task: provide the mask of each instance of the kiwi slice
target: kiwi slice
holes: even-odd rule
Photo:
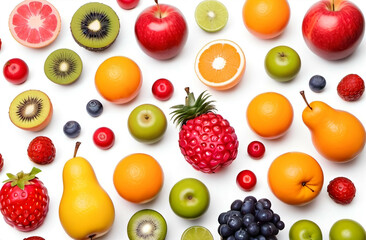
[[[48,96],[44,92],[37,90],[29,90],[21,93],[17,95],[11,103],[9,109],[9,116],[12,123],[16,126],[22,129],[26,130],[35,131],[39,131],[46,127],[52,118],[53,110],[52,104]]]
[[[44,66],[44,71],[46,75],[49,79],[55,83],[63,85],[67,85],[73,83],[78,79],[81,74],[83,65],[81,59],[78,54],[73,51],[69,49],[58,49],[50,54],[46,60]]]
[[[164,240],[166,236],[167,232],[167,226],[166,222],[164,218],[161,214],[154,210],[149,209],[145,209],[139,211],[132,216],[128,223],[127,230],[128,236],[130,240]]]
[[[110,46],[115,40],[119,34],[120,26],[119,18],[115,12],[112,8],[104,4],[95,2],[91,2],[84,5],[79,8],[75,13],[72,18],[71,23],[71,29],[72,35],[76,42],[81,46],[89,50],[94,51],[100,51],[104,50]]]

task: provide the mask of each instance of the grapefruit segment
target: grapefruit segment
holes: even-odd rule
[[[243,76],[245,69],[245,56],[243,52],[239,46],[235,43],[231,41],[227,40],[216,40],[207,44],[201,49],[197,55],[195,65],[195,71],[199,79],[206,85],[218,90],[224,90],[232,88],[240,82]]]
[[[9,20],[9,28],[12,35],[16,41],[25,46],[33,48],[41,48],[47,46],[53,42],[57,37],[60,31],[61,25],[61,21],[60,16],[57,10],[53,5],[48,2],[44,0],[25,0],[15,7],[15,8],[10,15]]]

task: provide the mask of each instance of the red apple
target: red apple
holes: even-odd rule
[[[346,0],[323,0],[314,4],[308,11],[303,19],[302,28],[303,36],[308,47],[316,54],[328,60],[336,60],[344,58],[352,54],[358,46],[362,40],[364,32],[364,18],[362,13],[356,5]]]
[[[175,57],[182,49],[187,39],[188,31],[187,24],[183,15],[177,8],[166,4],[158,4],[156,0],[155,1],[157,4],[146,9],[138,16],[135,25],[135,34],[138,42],[143,51],[148,55],[156,59],[163,60],[169,59]]]
[[[140,0],[117,0],[117,2],[121,8],[126,9],[124,10],[129,10],[134,8],[138,5],[139,1]]]

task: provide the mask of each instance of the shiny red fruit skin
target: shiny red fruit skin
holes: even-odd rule
[[[37,236],[33,236],[31,237],[25,238],[22,240],[46,240],[44,238]]]
[[[48,192],[46,188],[43,184],[38,178],[33,178],[35,179],[30,180],[30,184],[25,185],[24,190],[22,190],[17,186],[12,187],[10,182],[4,184],[0,191],[0,211],[3,215],[6,222],[11,226],[15,228],[20,231],[26,232],[31,231],[36,229],[43,224],[49,209],[49,199]]]
[[[330,181],[330,182],[327,187],[327,191],[329,195],[336,203],[344,205],[349,204],[350,204],[355,196],[356,192],[356,189],[353,183],[350,179],[343,177],[338,177]]]
[[[321,0],[312,6],[305,15],[302,25],[302,31],[305,42],[312,51],[321,57],[328,60],[336,60],[344,58],[348,56],[354,52],[361,42],[364,34],[364,18],[362,13],[358,7],[350,1],[341,1],[338,8],[334,11],[332,11],[331,2],[330,0]]]
[[[48,164],[54,161],[56,153],[56,150],[52,140],[47,137],[43,136],[39,136],[35,138],[30,142],[27,151],[29,159],[34,162],[42,165]]]
[[[138,5],[139,1],[140,0],[117,0],[117,2],[121,8],[126,9],[124,10],[129,10],[134,8]]]
[[[232,161],[236,159],[239,143],[234,128],[230,126],[229,122],[220,115],[209,112],[209,113],[201,115],[193,119],[188,120],[185,124],[183,124],[179,133],[179,144],[181,152],[184,156],[187,162],[191,164],[195,169],[207,173],[215,173],[232,163]]]
[[[18,58],[14,58],[6,62],[3,68],[3,72],[5,79],[11,83],[18,85],[23,83],[27,80],[29,72],[29,70],[27,64],[22,60]]]
[[[142,12],[138,17],[135,24],[135,34],[139,45],[146,54],[158,60],[166,60],[175,57],[182,49],[186,42],[188,34],[188,28],[185,19],[180,11],[175,7],[165,4],[159,4],[161,12],[161,19],[158,9],[156,5],[149,7]]]
[[[155,98],[159,100],[164,101],[169,100],[172,96],[174,91],[174,87],[172,83],[168,80],[164,78],[162,78],[155,81],[152,87],[152,92]]]
[[[257,180],[255,175],[252,171],[248,170],[242,170],[237,176],[236,181],[239,187],[245,191],[250,191],[255,187]]]
[[[262,158],[265,152],[265,148],[264,144],[258,141],[253,141],[248,145],[247,149],[247,153],[248,151],[249,156],[255,159],[259,159]]]
[[[93,138],[95,145],[104,150],[106,150],[110,148],[114,145],[115,140],[115,136],[112,130],[106,127],[100,127],[102,128],[98,128],[94,133]]]

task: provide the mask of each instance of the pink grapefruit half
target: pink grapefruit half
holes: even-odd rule
[[[41,48],[47,46],[53,42],[57,37],[60,31],[61,25],[61,21],[60,16],[57,10],[53,5],[48,2],[44,0],[25,0],[16,6],[14,10],[11,13],[9,19],[9,28],[12,35],[19,43],[25,46],[33,48]]]

